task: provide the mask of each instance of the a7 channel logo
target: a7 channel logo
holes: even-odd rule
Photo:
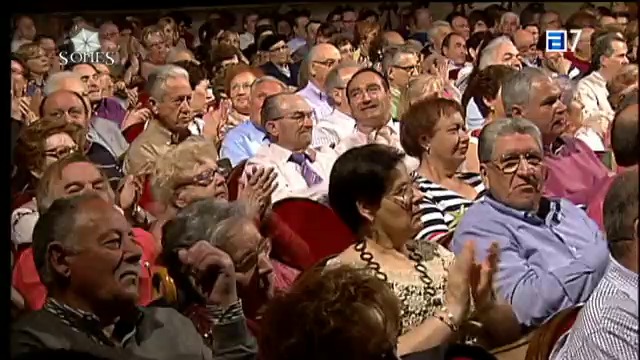
[[[546,52],[564,52],[568,51],[568,34],[567,30],[546,30]],[[573,40],[570,49],[571,52],[575,52],[582,30],[580,29],[573,29],[568,32],[573,35]]]

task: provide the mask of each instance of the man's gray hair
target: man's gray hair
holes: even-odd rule
[[[506,79],[502,87],[502,99],[507,116],[512,116],[512,113],[514,105],[525,106],[529,101],[532,91],[532,87],[535,82],[541,79],[551,79],[542,69],[538,68],[526,67]]]
[[[287,85],[275,77],[268,75],[259,78],[254,81],[251,87],[251,92],[253,93],[257,86],[264,83],[269,82],[273,82],[277,84],[285,91],[288,89]]]
[[[507,12],[503,14],[500,19],[500,24],[502,24],[506,23],[506,22],[509,17],[513,17],[518,21],[518,25],[520,23],[519,18],[519,17],[516,13],[512,12]]]
[[[359,69],[363,67],[355,61],[347,60],[348,61],[343,61],[332,69],[327,75],[325,82],[325,93],[330,94],[334,89],[342,87],[346,87],[347,83],[342,80],[342,78],[340,74],[342,70],[352,68]]]
[[[62,83],[68,79],[75,79],[82,82],[80,75],[71,71],[63,71],[59,72],[53,74],[48,77],[44,87],[43,92],[44,96],[48,96],[57,91],[62,89]]]
[[[147,85],[147,90],[150,96],[157,100],[162,100],[166,94],[166,85],[169,79],[182,78],[189,80],[189,74],[184,68],[174,65],[163,65],[152,71],[148,78]]]
[[[496,57],[498,48],[504,44],[513,44],[510,38],[506,36],[499,36],[489,42],[485,48],[481,51],[478,67],[479,70],[482,70],[488,67],[488,66],[497,64],[497,60]]]
[[[498,138],[514,134],[530,135],[536,142],[541,150],[543,149],[542,140],[542,135],[539,129],[534,123],[529,120],[521,118],[506,118],[490,122],[484,127],[479,135],[478,146],[478,157],[480,163],[485,163],[493,160],[493,153],[496,142]]]
[[[217,247],[224,248],[227,243],[236,233],[238,226],[251,222],[253,218],[247,206],[242,202],[236,201],[232,202],[208,198],[196,201],[179,210],[176,216],[163,226],[163,255],[173,252],[178,249],[190,247],[199,241],[204,240]]]
[[[618,33],[614,32],[609,32],[597,37],[594,41],[592,48],[592,56],[591,60],[592,68],[596,70],[599,70],[601,66],[601,56],[612,56],[615,50],[613,46],[613,42],[619,41],[625,44],[625,39],[621,37]]]
[[[173,47],[169,52],[166,59],[166,63],[169,64],[173,64],[179,61],[184,60],[180,57],[185,54],[188,56],[188,60],[193,61],[195,60],[195,56],[194,56],[193,52],[188,49],[176,47]]]
[[[429,38],[434,38],[438,37],[438,36],[442,30],[442,28],[447,28],[452,31],[451,25],[446,21],[442,20],[437,20],[432,23],[432,27],[428,30],[427,31]]]
[[[41,282],[49,291],[55,286],[57,278],[55,270],[51,267],[49,252],[50,245],[55,242],[60,244],[67,249],[73,249],[78,246],[77,231],[76,227],[79,216],[83,211],[83,205],[89,201],[96,200],[103,200],[98,193],[91,191],[72,196],[56,199],[51,205],[46,212],[40,214],[33,230],[32,240],[33,260]]]

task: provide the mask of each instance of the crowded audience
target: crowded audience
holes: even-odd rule
[[[638,360],[638,164],[640,160],[638,101],[638,27],[636,3],[615,2],[605,8],[586,3],[574,12],[551,11],[542,3],[491,3],[455,4],[440,18],[428,3],[338,6],[324,16],[298,7],[288,11],[210,9],[200,24],[183,12],[75,16],[51,15],[59,26],[43,23],[28,14],[13,16],[11,49],[11,358],[84,356],[97,359],[434,360],[457,359],[502,359],[500,349],[524,345],[521,356],[508,359]],[[68,57],[85,34],[96,34],[100,49],[77,58]],[[547,30],[567,30],[567,52],[549,49]]]

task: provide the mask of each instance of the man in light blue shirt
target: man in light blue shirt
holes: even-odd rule
[[[453,251],[457,254],[461,253],[464,242],[474,240],[477,245],[476,259],[481,262],[492,243],[497,242],[502,251],[498,271],[494,278],[498,294],[508,301],[522,326],[526,328],[539,326],[559,311],[586,301],[602,277],[609,262],[607,244],[597,225],[579,208],[567,200],[542,197],[544,181],[543,150],[540,129],[529,120],[517,118],[494,121],[484,127],[479,137],[478,153],[483,178],[488,189],[488,195],[470,207],[455,231],[452,244]]]
[[[638,242],[640,234],[638,222],[639,175],[637,169],[618,175],[612,184],[605,198],[603,215],[611,257],[609,266],[602,280],[584,306],[571,329],[557,342],[550,358],[554,360],[605,360],[614,359],[637,360],[639,343],[638,334],[639,327],[638,316]]]
[[[265,97],[287,91],[286,85],[274,77],[268,76],[264,76],[254,82],[251,88],[250,101],[250,120],[242,123],[229,131],[226,135],[222,143],[220,153],[220,158],[228,158],[234,167],[243,161],[253,157],[262,144],[269,143],[266,132],[261,125],[260,113]]]

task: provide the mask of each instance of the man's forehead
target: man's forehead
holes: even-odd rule
[[[512,134],[498,136],[495,141],[494,146],[494,157],[499,157],[506,154],[529,151],[541,151],[536,140],[532,136],[527,134],[514,133]]]
[[[94,67],[90,65],[84,64],[79,64],[74,67],[73,71],[79,74],[84,75],[91,75],[96,73],[96,71]]]
[[[86,91],[86,87],[84,83],[79,79],[75,78],[68,78],[61,81],[60,88],[62,90],[66,90],[74,92],[81,94],[85,92]]]
[[[90,179],[93,181],[98,179],[102,179],[102,175],[95,165],[91,163],[87,162],[75,162],[69,164],[62,169],[61,174],[61,180],[67,182],[79,180],[85,180]]]
[[[382,85],[382,80],[379,75],[374,73],[370,71],[366,71],[358,74],[353,77],[350,83],[350,88],[360,87],[367,86],[374,84]]]
[[[289,111],[293,112],[298,111],[310,111],[312,110],[308,103],[301,96],[293,94],[288,94],[286,95],[282,95],[279,100],[280,108],[283,111]]]
[[[59,106],[61,104],[70,104],[76,103],[74,104],[82,105],[82,101],[78,97],[71,93],[67,91],[60,91],[52,94],[48,97],[45,103],[45,108],[50,108],[55,106]]]

